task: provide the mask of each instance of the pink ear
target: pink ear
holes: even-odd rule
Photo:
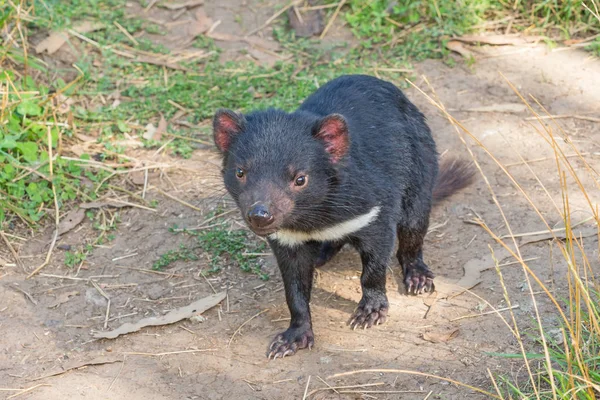
[[[324,142],[326,151],[330,154],[331,162],[336,163],[341,160],[348,151],[350,145],[350,141],[348,129],[346,121],[342,115],[338,114],[331,114],[320,120],[316,126],[315,137],[323,141]]]
[[[233,140],[234,136],[240,133],[243,129],[244,121],[245,121],[243,116],[227,109],[218,109],[213,120],[213,131],[214,141],[218,149],[222,152],[227,152]]]

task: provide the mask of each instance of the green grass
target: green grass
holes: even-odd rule
[[[0,113],[0,175],[0,228],[16,215],[29,225],[37,222],[53,208],[54,194],[55,189],[59,207],[77,198],[92,200],[96,198],[96,194],[80,183],[84,177],[94,182],[99,182],[106,176],[106,172],[84,170],[78,162],[59,158],[52,161],[53,171],[50,175],[49,153],[57,151],[60,142],[69,140],[73,133],[69,127],[65,127],[65,117],[57,114],[50,91],[60,91],[64,89],[64,82],[58,81],[53,85],[36,82],[29,76],[19,77],[7,70],[0,72],[0,86],[9,90],[3,97],[7,105]],[[91,158],[84,155],[83,160]]]
[[[209,273],[219,272],[224,266],[232,265],[239,268],[245,272],[253,273],[263,280],[269,280],[269,274],[263,271],[258,260],[258,256],[253,254],[265,252],[266,246],[263,242],[260,243],[250,240],[246,231],[238,230],[228,230],[221,228],[215,228],[201,232],[197,236],[198,244],[201,249],[211,255]]]
[[[73,268],[77,266],[79,264],[86,260],[87,256],[88,255],[84,252],[80,251],[73,252],[67,251],[66,253],[65,251],[64,264],[69,268]]]
[[[159,271],[177,261],[195,261],[199,258],[194,254],[192,249],[188,249],[185,245],[181,244],[177,250],[171,250],[161,255],[159,259],[153,263],[152,269]]]
[[[248,232],[243,230],[233,230],[225,228],[225,222],[222,218],[218,218],[211,223],[217,226],[207,229],[198,231],[190,230],[180,230],[175,226],[169,230],[174,233],[182,232],[196,239],[196,244],[191,251],[201,250],[204,253],[209,255],[209,269],[202,273],[209,274],[220,272],[223,268],[231,266],[240,269],[245,272],[257,275],[261,280],[269,280],[269,274],[263,271],[259,257],[267,248],[266,244],[258,241],[250,236]],[[166,261],[173,257],[177,258],[182,253],[176,251],[167,253]],[[218,208],[206,216],[211,219],[224,211]],[[184,255],[192,254],[186,248]]]

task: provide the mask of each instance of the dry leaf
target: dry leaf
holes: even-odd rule
[[[194,37],[202,34],[208,31],[214,23],[212,19],[207,16],[204,10],[201,8],[196,11],[195,16],[195,21],[190,21],[191,25],[188,32],[191,37]]]
[[[470,289],[481,282],[481,272],[488,269],[490,265],[494,265],[494,261],[491,254],[487,254],[480,258],[475,258],[468,261],[463,265],[464,273],[463,277],[455,284],[460,288],[465,289]],[[501,260],[509,256],[510,254],[505,248],[494,249],[494,254],[497,260]]]
[[[444,332],[427,332],[423,333],[422,338],[427,341],[434,343],[444,343],[449,341],[458,336],[459,330],[458,328],[452,330]]]
[[[67,215],[62,217],[59,224],[58,229],[58,234],[61,235],[68,232],[73,229],[82,222],[85,217],[85,211],[81,209],[75,209],[70,211]]]
[[[54,32],[50,34],[47,38],[43,40],[35,47],[36,53],[41,53],[45,51],[49,54],[53,54],[57,51],[65,44],[69,37],[69,35],[65,30],[60,32]],[[97,22],[84,21],[78,25],[74,26],[72,30],[81,33],[88,33],[97,30],[101,29],[105,25]]]
[[[502,104],[496,104],[492,105],[472,108],[462,110],[462,111],[473,112],[486,112],[509,113],[513,113],[526,112],[528,109],[526,105],[521,103],[506,103]]]
[[[170,10],[177,10],[185,8],[193,8],[202,5],[204,2],[204,0],[191,0],[181,3],[173,4],[169,4],[169,2],[165,2],[159,5],[161,7],[166,8]]]
[[[60,294],[55,301],[48,306],[48,308],[55,308],[62,304],[66,302],[73,296],[79,295],[79,291],[70,291],[72,292],[68,292]]]
[[[150,123],[145,126],[145,131],[142,136],[143,138],[147,140],[151,140],[153,139],[157,129],[152,123]]]
[[[466,58],[474,56],[474,52],[473,52],[465,47],[461,42],[457,41],[453,40],[455,41],[449,41],[446,45],[446,47],[450,50],[455,52],[461,55]]]
[[[155,132],[154,135],[154,140],[158,140],[157,141],[161,140],[163,134],[166,133],[167,129],[167,122],[165,119],[163,115],[161,115],[161,117]]]
[[[96,338],[105,338],[112,339],[124,334],[135,332],[144,327],[151,326],[159,326],[171,324],[181,320],[190,318],[195,315],[203,312],[219,304],[226,296],[226,292],[222,292],[201,299],[189,305],[171,311],[163,316],[146,318],[142,319],[135,323],[125,323],[115,330],[106,332],[99,332],[93,335]]]
[[[462,42],[471,43],[481,44],[496,45],[521,45],[529,43],[537,42],[544,38],[540,36],[524,36],[502,35],[465,35],[454,39]]]

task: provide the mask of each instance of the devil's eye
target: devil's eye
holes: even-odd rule
[[[241,179],[242,178],[244,177],[245,173],[245,171],[241,168],[237,168],[235,173],[237,177]]]
[[[300,175],[296,177],[294,182],[296,186],[303,186],[305,185],[307,181],[307,177],[303,175]]]

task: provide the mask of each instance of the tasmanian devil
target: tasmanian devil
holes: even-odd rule
[[[332,80],[314,93],[293,113],[272,109],[243,115],[222,108],[216,112],[213,123],[215,144],[223,155],[222,173],[226,188],[237,204],[251,230],[267,239],[274,253],[283,279],[287,303],[291,316],[290,328],[273,338],[266,355],[275,358],[293,354],[299,349],[313,346],[314,340],[309,304],[315,267],[325,264],[347,243],[359,252],[362,262],[362,297],[349,322],[351,328],[368,327],[385,322],[389,305],[386,294],[386,269],[397,239],[398,243],[397,257],[402,268],[407,292],[413,294],[432,291],[434,275],[423,260],[422,248],[433,203],[470,184],[473,174],[467,163],[458,160],[442,163],[438,171],[438,156],[435,143],[423,115],[394,84],[365,75],[348,75]]]

